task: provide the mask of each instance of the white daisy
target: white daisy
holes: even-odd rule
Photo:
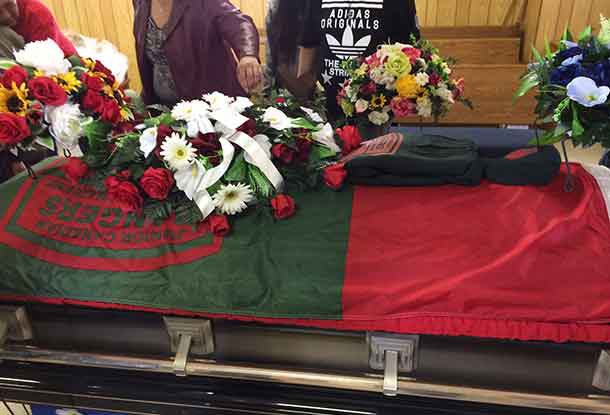
[[[249,185],[240,183],[236,185],[230,184],[221,186],[220,190],[213,196],[214,203],[219,211],[224,214],[231,215],[237,214],[247,209],[247,203],[252,201],[254,197],[253,193]]]
[[[197,137],[199,133],[204,134],[214,132],[214,127],[209,119],[210,115],[210,107],[206,102],[199,100],[194,100],[192,101],[183,101],[177,104],[172,110],[172,117],[177,120],[187,122],[187,133],[189,137]]]
[[[161,155],[173,170],[180,170],[187,167],[196,156],[196,151],[188,141],[177,133],[174,133],[166,139],[162,145],[162,150]]]
[[[429,82],[429,76],[428,74],[424,72],[419,72],[415,77],[417,85],[418,85],[421,87],[422,87],[426,86]]]

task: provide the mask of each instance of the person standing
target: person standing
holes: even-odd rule
[[[326,91],[329,114],[333,119],[342,113],[336,100],[337,94],[346,77],[342,64],[346,59],[369,55],[375,52],[378,46],[385,43],[412,43],[412,38],[419,39],[420,33],[416,10],[415,0],[320,0],[313,2],[309,12],[309,22],[306,26],[312,28],[303,39],[305,45],[317,45],[319,60],[319,79]]]
[[[203,94],[218,91],[230,96],[242,96],[258,87],[263,79],[262,69],[258,59],[259,51],[259,38],[257,30],[251,18],[243,14],[227,0],[133,0],[135,15],[134,31],[138,64],[143,85],[143,99],[147,104],[158,103],[172,105],[182,100],[199,99]]]

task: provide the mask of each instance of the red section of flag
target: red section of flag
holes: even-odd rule
[[[475,188],[466,188],[457,186],[389,189],[379,187],[357,188],[355,196],[343,299],[344,321],[375,320],[386,321],[388,328],[400,327],[401,331],[428,334],[468,335],[477,332],[503,338],[519,337],[518,330],[527,330],[529,323],[550,324],[589,324],[610,323],[610,223],[603,197],[594,178],[578,166],[574,166],[579,182],[573,194],[563,192],[563,175],[547,187],[510,187],[488,184]],[[543,326],[529,328],[530,333],[523,333],[523,337],[530,337],[539,330],[541,339],[548,339]]]

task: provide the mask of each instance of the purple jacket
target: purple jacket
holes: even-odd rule
[[[202,94],[217,91],[233,96],[246,95],[236,78],[236,63],[231,48],[239,58],[246,56],[259,56],[259,35],[251,18],[243,14],[227,0],[174,0],[174,9],[167,25],[168,36],[164,48],[176,86],[178,98],[187,100],[198,99]],[[145,43],[148,20],[150,16],[151,0],[133,0],[135,14],[134,31],[138,64],[143,87],[142,97],[146,103],[158,103],[158,98],[154,95],[152,66],[145,53]]]

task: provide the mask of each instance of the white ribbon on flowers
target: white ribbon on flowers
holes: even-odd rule
[[[210,117],[218,122],[216,130],[224,132],[223,136],[219,139],[222,149],[223,159],[219,165],[206,171],[202,163],[196,160],[187,168],[175,173],[175,177],[178,188],[186,194],[188,198],[195,202],[205,219],[216,209],[213,199],[207,190],[221,180],[228,170],[235,154],[234,144],[242,148],[254,165],[258,167],[261,171],[279,192],[284,186],[284,179],[260,144],[251,137],[244,133],[236,130],[249,119],[232,108],[224,108],[210,113]]]
[[[252,164],[259,168],[262,172],[272,184],[277,191],[281,191],[284,184],[284,180],[280,173],[261,146],[253,138],[242,132],[237,131],[227,139],[243,149],[253,162]]]

